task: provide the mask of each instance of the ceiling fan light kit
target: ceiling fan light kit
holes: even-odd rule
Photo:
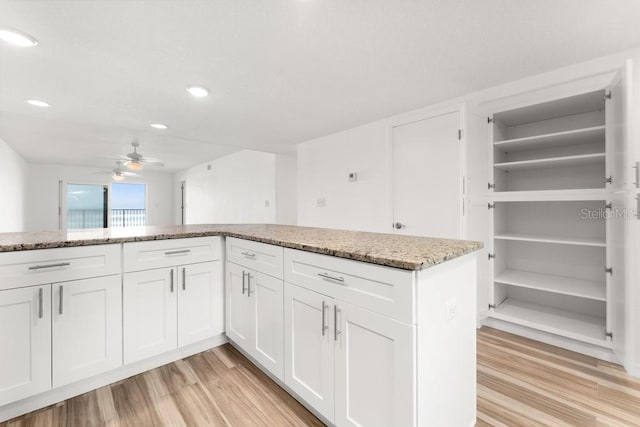
[[[130,160],[132,161],[127,161],[125,164],[126,167],[132,170],[138,171],[143,169],[144,165],[137,160]]]

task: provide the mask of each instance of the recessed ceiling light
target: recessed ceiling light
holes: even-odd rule
[[[25,33],[16,30],[5,28],[0,28],[0,39],[5,41],[11,44],[22,47],[32,47],[38,44],[37,40],[31,36]]]
[[[186,88],[189,93],[195,97],[201,98],[202,97],[206,97],[209,93],[209,91],[203,87],[199,86],[189,86]]]
[[[46,102],[39,100],[32,99],[28,99],[28,100],[24,101],[31,105],[39,107],[48,107],[51,105]]]
[[[164,124],[158,123],[154,123],[150,124],[150,126],[156,129],[162,129],[160,130],[168,129],[168,126]]]

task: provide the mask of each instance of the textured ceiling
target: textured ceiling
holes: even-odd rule
[[[0,42],[0,136],[30,162],[109,165],[103,157],[128,152],[131,139],[139,139],[142,153],[164,159],[168,170],[177,170],[245,148],[276,152],[293,151],[296,143],[484,88],[640,45],[640,0],[424,0],[363,0],[93,1],[48,1],[0,1],[0,25],[19,29],[37,38],[41,45],[23,50]],[[187,84],[200,84],[211,90],[209,98],[195,99],[184,90]],[[53,105],[47,109],[38,109],[23,102],[28,98],[42,99]],[[164,132],[149,128],[150,122],[166,123],[170,128]]]

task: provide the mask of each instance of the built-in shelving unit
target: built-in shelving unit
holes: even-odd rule
[[[493,161],[493,183],[488,206],[493,217],[493,282],[491,312],[493,318],[602,347],[611,348],[611,341],[607,333],[608,302],[607,273],[607,216],[608,210],[606,126],[605,116],[606,99],[604,89],[565,98],[495,113],[491,116]]]

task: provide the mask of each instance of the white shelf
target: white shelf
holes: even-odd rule
[[[513,286],[539,290],[544,291],[590,299],[600,301],[606,301],[605,283],[596,282],[554,275],[535,273],[531,272],[507,269],[502,272],[495,277],[495,282]]]
[[[516,152],[550,146],[566,146],[592,143],[602,141],[604,144],[605,132],[605,125],[546,134],[527,137],[500,141],[495,142],[493,146],[512,152]]]
[[[533,235],[516,233],[502,233],[494,236],[495,239],[502,240],[508,240],[532,242],[572,245],[600,247],[606,247],[606,242],[604,238],[590,238],[576,237],[554,236]]]
[[[611,348],[611,342],[607,341],[605,335],[605,319],[553,308],[545,306],[507,298],[494,311],[491,316],[497,319],[532,328],[603,347]]]
[[[607,189],[603,188],[596,188],[594,189],[560,190],[515,191],[506,191],[490,193],[490,198],[494,201],[503,202],[516,201],[580,201],[599,200],[606,201],[610,196]]]
[[[592,154],[586,154],[569,156],[555,157],[539,159],[519,161],[509,162],[495,163],[493,167],[506,171],[534,169],[549,167],[574,166],[592,164],[601,162],[603,163],[605,159],[605,153],[596,153]]]

